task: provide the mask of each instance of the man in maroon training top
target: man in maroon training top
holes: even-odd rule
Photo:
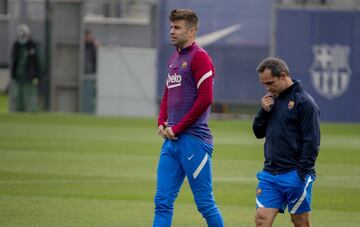
[[[174,202],[186,175],[188,180],[198,209],[210,227],[224,227],[223,219],[220,212],[215,203],[212,190],[211,159],[213,148],[213,141],[208,122],[213,95],[213,79],[215,72],[212,61],[207,52],[195,43],[196,33],[198,29],[198,17],[191,9],[174,9],[169,17],[171,23],[170,32],[171,43],[176,47],[175,53],[170,57],[168,65],[168,74],[164,94],[161,102],[158,120],[158,133],[165,139],[161,151],[157,172],[157,189],[155,197],[155,213],[153,227],[160,227],[171,226]]]

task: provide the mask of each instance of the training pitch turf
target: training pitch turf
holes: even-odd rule
[[[154,119],[119,118],[56,114],[14,114],[0,113],[0,226],[101,226],[148,227],[152,225],[153,209],[153,197],[155,189],[155,175],[159,151],[162,141],[156,132],[156,123]],[[322,131],[321,149],[317,164],[317,178],[313,188],[313,203],[312,222],[315,227],[332,227],[359,226],[360,220],[360,124],[333,124],[323,123],[321,127]],[[256,140],[252,133],[250,121],[229,121],[211,120],[211,126],[215,139],[213,162],[214,192],[216,200],[224,216],[226,226],[254,226],[256,172],[261,169],[263,158],[262,148],[263,140]],[[196,209],[186,180],[175,205],[173,227],[196,226],[207,226]],[[288,213],[277,216],[274,227],[291,226]]]

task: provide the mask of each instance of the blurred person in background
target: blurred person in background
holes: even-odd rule
[[[84,65],[84,73],[87,74],[95,74],[97,71],[97,50],[99,45],[95,38],[90,30],[85,30],[84,37],[85,41],[85,45],[84,50],[85,48]]]
[[[16,30],[16,40],[12,47],[11,62],[12,60],[11,70],[11,74],[12,78],[15,82],[15,86],[12,86],[12,89],[15,89],[15,111],[37,111],[37,88],[41,75],[40,62],[40,58],[39,51],[37,43],[32,40],[30,28],[24,24],[19,24]]]
[[[168,75],[163,97],[161,101],[158,119],[158,133],[165,139],[161,149],[157,172],[157,186],[155,198],[155,213],[153,227],[167,227],[171,226],[175,200],[186,176],[190,185],[198,210],[206,220],[208,227],[220,227],[224,226],[222,215],[216,205],[214,199],[212,185],[212,162],[213,140],[211,132],[208,126],[208,120],[213,97],[213,79],[215,72],[212,60],[205,50],[196,44],[195,40],[198,29],[198,17],[191,9],[174,9],[169,16],[170,24],[170,39],[176,50],[170,58],[168,64]]]
[[[84,76],[82,81],[81,108],[82,112],[90,113],[94,113],[96,110],[96,84],[97,62],[97,52],[99,45],[97,41],[94,37],[91,31],[87,29],[84,33]]]
[[[309,215],[311,210],[311,201],[312,185],[315,179],[315,162],[318,155],[320,144],[320,137],[319,108],[313,99],[304,89],[300,81],[291,78],[287,64],[282,60],[278,58],[266,58],[261,62],[257,68],[261,84],[265,86],[267,93],[262,97],[261,102],[262,107],[254,119],[253,124],[253,132],[258,139],[265,138],[264,152],[265,160],[263,170],[257,173],[258,183],[256,191],[256,214],[255,218],[256,226],[261,227],[270,227],[278,213],[283,213],[287,205],[291,220],[296,227],[310,227]]]

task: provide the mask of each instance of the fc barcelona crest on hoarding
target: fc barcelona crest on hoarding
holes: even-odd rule
[[[313,63],[310,70],[311,76],[311,80],[312,84],[317,92],[330,100],[340,96],[346,91],[350,83],[351,71],[349,64],[350,49],[349,46],[340,45],[336,44],[337,45],[320,44],[322,45],[313,45]]]

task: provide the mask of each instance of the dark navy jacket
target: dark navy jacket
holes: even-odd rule
[[[315,175],[314,165],[319,151],[320,141],[319,109],[312,97],[304,90],[300,81],[293,80],[294,82],[291,86],[280,94],[276,99],[271,111],[267,113],[263,108],[259,111],[253,122],[253,130],[256,137],[260,139],[265,137],[264,152],[265,159],[264,166],[264,170],[276,174],[297,170],[300,177],[305,178],[307,174]]]
[[[40,67],[39,56],[39,51],[37,43],[35,42],[31,39],[29,39],[27,43],[26,41],[25,48],[26,59],[25,72],[25,76],[24,80],[31,83],[34,78],[41,79],[40,76],[41,71]],[[11,72],[12,78],[18,81],[22,78],[18,78],[17,75],[18,62],[21,57],[22,52],[21,51],[21,44],[17,41],[13,44],[12,51],[12,57],[11,55],[12,61]]]

